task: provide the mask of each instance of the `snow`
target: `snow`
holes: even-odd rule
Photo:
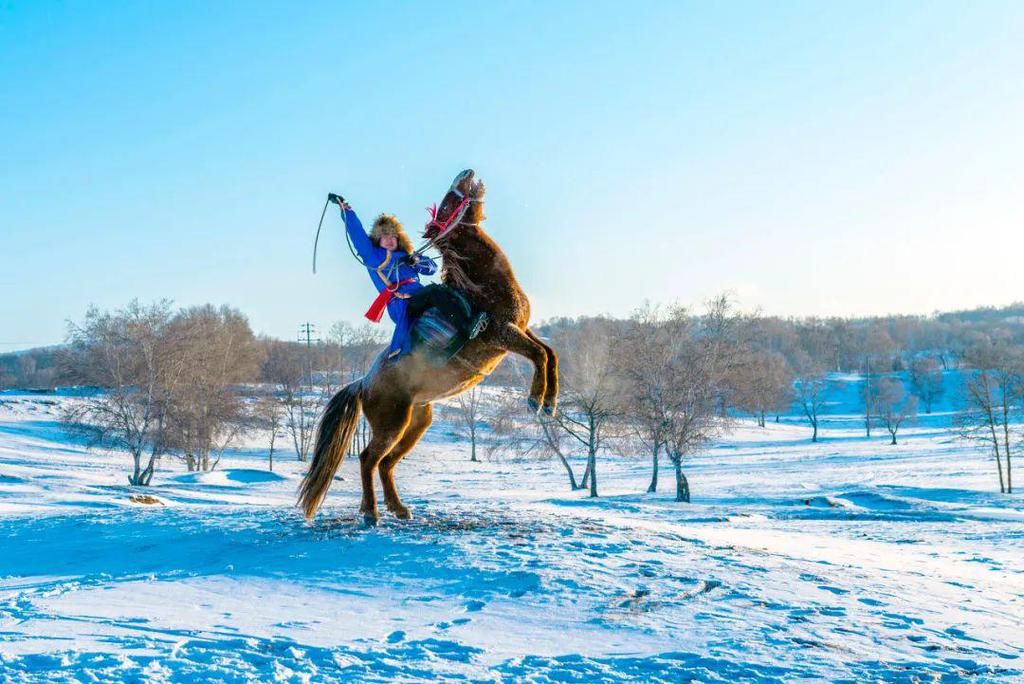
[[[58,407],[75,397],[2,393],[0,406],[0,681],[168,681],[282,682],[468,680],[477,681],[1019,681],[1024,679],[1024,500],[998,493],[992,463],[949,433],[951,399],[902,433],[895,448],[884,434],[865,440],[856,405],[856,378],[834,386],[820,444],[809,443],[810,429],[794,414],[762,430],[749,422],[687,465],[695,503],[675,504],[671,468],[661,468],[661,493],[645,494],[650,461],[603,454],[599,464],[601,498],[569,491],[561,465],[547,461],[469,463],[468,449],[439,424],[397,470],[398,485],[417,518],[401,522],[385,514],[380,527],[366,530],[359,524],[357,463],[346,461],[316,522],[307,525],[293,505],[303,466],[286,453],[275,454],[275,472],[268,472],[259,440],[226,457],[212,473],[184,473],[182,464],[165,459],[149,488],[127,487],[125,454],[91,453],[59,429]]]

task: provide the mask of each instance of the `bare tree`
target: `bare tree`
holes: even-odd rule
[[[166,331],[171,319],[170,304],[167,300],[146,307],[134,300],[126,308],[113,313],[101,312],[95,307],[90,308],[81,324],[69,323],[66,355],[63,361],[65,376],[74,382],[106,388],[102,395],[67,405],[62,416],[63,423],[68,429],[85,435],[90,446],[126,449],[132,457],[133,469],[129,477],[129,485],[150,485],[156,461],[166,449],[165,428],[168,380],[172,370],[166,343]]]
[[[305,462],[311,449],[315,433],[315,423],[318,413],[324,402],[322,393],[303,384],[306,373],[304,359],[304,351],[296,345],[280,342],[269,345],[263,369],[263,377],[274,385],[284,409],[284,427],[291,439],[294,451],[298,460]]]
[[[944,380],[941,363],[932,356],[919,357],[912,360],[910,366],[910,378],[912,389],[924,404],[925,413],[931,414],[934,403],[942,396],[944,389]]]
[[[796,354],[795,364],[796,376],[794,387],[797,401],[812,428],[812,442],[818,442],[820,414],[824,406],[827,387],[826,377],[823,368],[814,361],[805,353],[801,351]]]
[[[863,409],[864,425],[866,433],[866,437],[870,438],[872,424],[878,407],[877,406],[881,378],[872,374],[868,373],[863,375],[863,383],[860,389],[860,393]]]
[[[560,333],[556,346],[569,352],[563,352],[560,367],[560,409],[554,417],[542,418],[547,424],[542,427],[547,431],[556,425],[582,447],[587,453],[587,465],[582,482],[589,487],[590,497],[598,497],[597,454],[606,446],[606,442],[621,431],[615,421],[622,408],[621,386],[615,368],[615,333],[612,322],[605,319],[593,319],[585,325]]]
[[[627,339],[631,341],[628,354],[624,356],[623,371],[630,400],[629,416],[649,444],[661,443],[675,470],[676,501],[689,502],[691,496],[689,482],[682,468],[684,458],[718,437],[730,424],[722,409],[724,397],[732,390],[728,383],[740,361],[742,345],[737,335],[741,318],[733,313],[727,297],[721,297],[709,303],[707,312],[698,319],[691,318],[685,309],[675,307],[663,321],[642,312],[634,320],[635,325]]]
[[[672,337],[673,352],[669,369],[669,396],[675,398],[669,403],[666,417],[668,429],[667,452],[676,469],[676,501],[690,502],[690,487],[681,467],[683,458],[716,439],[730,427],[724,399],[731,393],[730,382],[742,360],[746,342],[741,333],[749,329],[742,316],[735,312],[728,295],[721,295],[707,303],[705,312],[689,335],[685,335],[685,311],[676,311],[672,323]]]
[[[491,417],[491,438],[488,442],[486,448],[489,457],[499,453],[508,453],[520,458],[526,458],[531,456],[554,457],[560,462],[566,472],[571,489],[575,491],[583,488],[578,482],[569,459],[572,453],[572,438],[552,420],[531,417],[524,420],[521,393],[514,391],[508,391],[503,394],[494,407]]]
[[[345,367],[349,374],[348,381],[353,380],[361,376],[365,373],[388,340],[387,332],[382,326],[366,323],[359,326],[354,326],[346,322],[337,322],[330,328],[329,338],[340,346]]]
[[[753,350],[744,354],[729,382],[733,387],[732,404],[740,410],[754,415],[760,428],[766,427],[766,413],[779,413],[786,410],[793,399],[793,380],[792,373],[784,356],[777,352],[765,350]]]
[[[879,421],[891,436],[891,445],[897,445],[897,432],[906,421],[911,421],[916,417],[918,400],[915,395],[907,393],[901,380],[890,377],[883,377],[877,380],[874,407],[875,414]]]
[[[330,328],[329,337],[340,346],[343,366],[348,371],[348,381],[354,380],[366,373],[388,340],[386,330],[378,325],[366,323],[356,327],[346,322],[337,322]],[[364,416],[360,416],[354,437],[350,444],[350,455],[357,456],[369,441],[369,426]]]
[[[216,308],[206,305],[183,310],[176,315],[167,327],[166,333],[173,355],[175,371],[168,387],[168,406],[166,426],[167,447],[180,454],[189,471],[206,471],[214,469],[225,449],[250,426],[249,413],[234,385],[256,378],[263,356],[246,319],[239,311],[226,307]]]
[[[629,324],[623,332],[618,357],[616,361],[624,380],[623,386],[625,394],[624,414],[638,442],[650,453],[652,461],[651,479],[647,489],[650,494],[657,491],[659,472],[659,458],[667,443],[668,437],[668,424],[665,419],[666,405],[666,378],[662,372],[671,364],[672,344],[668,338],[672,331],[657,308],[646,305],[635,312]]]
[[[965,408],[958,413],[957,421],[963,437],[991,446],[995,458],[1001,493],[1012,493],[1012,459],[1021,437],[1015,433],[1015,411],[1019,411],[1024,397],[1024,351],[1003,342],[994,342],[986,340],[968,349],[965,355],[966,362],[973,368],[964,384]]]
[[[452,405],[447,406],[445,412],[451,417],[453,426],[458,434],[470,441],[470,462],[478,462],[477,453],[477,448],[480,429],[480,425],[483,419],[483,393],[482,388],[478,385],[456,397]]]
[[[284,424],[284,408],[282,404],[272,391],[264,391],[259,392],[252,410],[255,418],[255,426],[259,429],[269,431],[268,469],[273,472],[273,461],[277,439],[280,434]]]

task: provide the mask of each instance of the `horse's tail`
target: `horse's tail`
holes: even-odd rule
[[[336,472],[342,463],[356,428],[361,406],[362,380],[358,380],[351,383],[338,392],[330,401],[325,408],[318,425],[312,463],[300,486],[299,493],[299,503],[307,519],[312,519],[324,499]]]

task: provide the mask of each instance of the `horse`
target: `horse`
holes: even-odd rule
[[[534,365],[527,406],[535,414],[539,409],[550,415],[556,411],[558,392],[558,359],[554,350],[529,328],[530,302],[517,281],[508,259],[496,242],[483,230],[485,186],[470,168],[458,175],[432,216],[423,235],[440,251],[442,258],[442,282],[460,291],[475,310],[488,312],[488,326],[440,368],[423,352],[416,350],[392,360],[380,354],[366,375],[341,389],[327,404],[319,420],[311,466],[300,486],[298,503],[309,521],[315,516],[348,449],[362,410],[371,429],[371,438],[359,456],[362,493],[360,510],[368,526],[379,522],[373,472],[379,473],[387,509],[401,520],[413,517],[399,496],[394,480],[395,467],[413,448],[432,423],[432,402],[465,392],[485,379],[509,352],[525,357]]]

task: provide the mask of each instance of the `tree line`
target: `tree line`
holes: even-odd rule
[[[794,409],[807,420],[813,442],[820,438],[821,418],[827,413],[826,390],[839,373],[857,373],[866,437],[881,429],[894,446],[900,429],[922,410],[928,414],[947,391],[944,371],[960,368],[964,384],[954,428],[991,452],[1001,490],[1012,491],[1012,461],[1024,437],[1020,428],[1024,403],[1024,307],[916,317],[861,319],[783,319],[739,312],[725,296],[698,310],[644,306],[627,319],[595,317],[553,319],[537,328],[560,353],[563,390],[558,414],[534,419],[523,410],[521,391],[527,369],[515,360],[506,361],[487,382],[491,390],[470,392],[448,403],[439,414],[470,442],[470,458],[539,455],[560,461],[572,488],[599,494],[598,459],[604,453],[648,454],[651,464],[649,491],[657,491],[661,461],[672,466],[677,500],[688,501],[692,492],[684,467],[686,458],[720,437],[739,417],[750,416],[761,426]],[[114,312],[90,309],[82,321],[70,324],[65,346],[43,350],[52,383],[102,387],[104,392],[67,404],[64,423],[93,445],[122,448],[133,456],[132,484],[148,484],[159,458],[179,458],[188,470],[212,470],[227,447],[254,431],[269,435],[268,467],[283,446],[302,462],[309,456],[318,411],[337,388],[364,373],[386,340],[386,328],[336,323],[325,340],[312,345],[255,337],[243,313],[229,307],[204,306],[175,310],[168,301],[145,305],[135,302]],[[352,447],[357,453],[367,441],[368,427],[362,423]],[[572,467],[582,458],[582,474]]]
[[[523,421],[514,393],[494,407],[477,401],[452,407],[457,426],[474,425],[472,433],[465,431],[474,452],[482,423],[490,427],[486,453],[525,456],[537,454],[558,460],[567,473],[570,487],[598,494],[597,461],[601,452],[647,453],[651,460],[650,492],[657,490],[660,459],[666,458],[674,470],[677,501],[689,501],[691,488],[682,466],[686,458],[720,437],[740,416],[749,415],[760,425],[793,409],[807,421],[813,442],[820,440],[821,421],[829,411],[826,390],[841,383],[842,374],[856,374],[866,438],[878,428],[895,447],[900,429],[915,420],[920,409],[929,414],[947,391],[946,371],[958,369],[965,386],[952,403],[957,409],[951,427],[992,453],[1001,492],[1012,492],[1012,460],[1024,441],[1024,320],[1013,307],[1000,317],[990,313],[925,321],[904,317],[855,321],[802,319],[786,320],[737,312],[726,297],[719,297],[698,313],[675,307],[664,310],[644,306],[629,319],[589,318],[554,320],[538,329],[561,354],[562,393],[557,416]],[[574,456],[584,459],[584,471],[578,478],[571,465]]]
[[[100,388],[104,391],[66,403],[61,419],[66,428],[82,437],[89,446],[124,449],[132,456],[133,469],[128,479],[131,485],[149,485],[157,462],[164,456],[179,458],[190,472],[215,469],[226,448],[254,430],[270,434],[268,464],[271,469],[279,439],[287,440],[299,461],[305,461],[311,449],[317,414],[341,383],[363,374],[385,338],[376,329],[335,325],[329,341],[311,345],[255,337],[245,316],[236,309],[207,305],[175,311],[167,300],[146,306],[136,301],[121,310],[106,312],[92,307],[81,322],[70,323],[66,343],[56,358],[57,376],[61,384]]]

